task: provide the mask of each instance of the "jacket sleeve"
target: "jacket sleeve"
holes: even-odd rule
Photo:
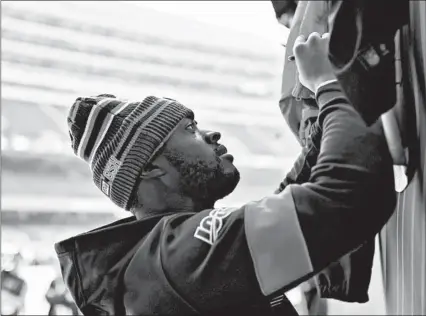
[[[391,161],[382,133],[367,127],[361,118],[344,97],[338,83],[321,88],[316,97],[320,106],[319,124],[322,129],[322,141],[317,163],[312,169],[310,183],[288,185],[282,193],[268,196],[259,201],[249,203],[238,209],[221,209],[207,210],[194,215],[180,214],[168,218],[151,238],[158,248],[161,267],[172,288],[200,311],[229,306],[286,291],[298,285],[374,236],[381,228],[392,213],[395,202]]]
[[[317,163],[312,169],[309,183],[288,185],[282,193],[267,198],[247,208],[245,219],[245,233],[258,280],[264,295],[268,295],[285,287],[290,288],[307,279],[344,255],[356,249],[365,241],[374,237],[393,212],[395,201],[391,158],[380,125],[367,126],[345,97],[338,82],[323,87],[318,92],[316,97],[320,110],[318,121],[322,131],[322,139]]]
[[[321,130],[319,127],[318,120],[313,121],[315,122],[309,124],[307,128],[309,130],[308,135],[306,139],[306,145],[302,147],[301,153],[300,153],[291,169],[286,175],[283,181],[279,185],[279,187],[275,191],[276,194],[282,192],[288,185],[293,184],[302,184],[309,181],[312,167],[315,165],[319,154],[319,150],[321,138]]]

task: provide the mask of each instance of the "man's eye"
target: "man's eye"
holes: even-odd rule
[[[186,126],[186,130],[189,130],[194,131],[195,129],[195,124],[192,123]]]
[[[186,126],[186,129],[189,130],[194,131],[196,130],[197,122],[195,122],[195,121],[191,123]]]

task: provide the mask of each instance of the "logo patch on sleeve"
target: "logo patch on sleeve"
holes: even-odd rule
[[[214,209],[208,213],[210,214],[203,218],[197,228],[194,234],[194,237],[200,240],[209,244],[209,245],[213,245],[217,239],[219,233],[223,226],[223,220],[231,214],[235,209],[231,208],[223,208],[221,209]]]

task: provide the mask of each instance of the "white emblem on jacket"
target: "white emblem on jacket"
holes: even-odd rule
[[[203,241],[211,245],[216,241],[219,233],[223,226],[223,220],[231,214],[234,209],[230,208],[224,208],[222,209],[214,209],[208,213],[210,214],[203,218],[197,228],[194,234],[194,237]]]

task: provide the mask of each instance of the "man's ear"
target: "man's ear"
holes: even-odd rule
[[[141,175],[141,179],[145,179],[143,180],[158,178],[166,174],[166,171],[157,166],[153,166],[151,165],[148,169],[143,171]]]

